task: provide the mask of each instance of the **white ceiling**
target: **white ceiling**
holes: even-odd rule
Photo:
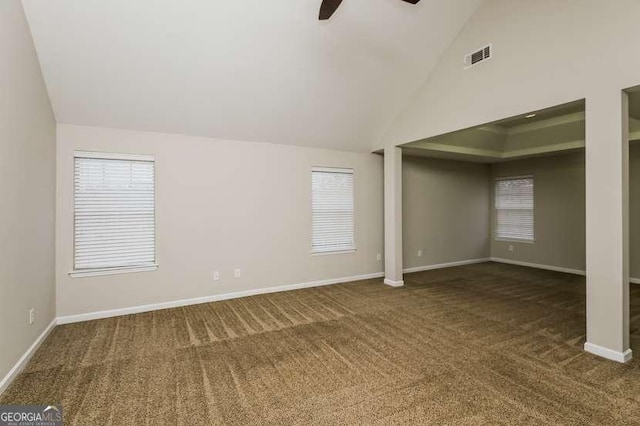
[[[397,0],[345,0],[331,20],[320,23],[317,19],[320,0],[23,0],[56,117],[59,123],[76,124],[195,135],[240,140],[291,144],[358,151],[367,151],[379,139],[482,0],[423,0],[416,6]]]

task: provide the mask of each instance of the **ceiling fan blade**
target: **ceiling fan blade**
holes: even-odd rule
[[[417,4],[420,0],[403,0],[403,1],[413,4]]]
[[[343,1],[341,0],[323,0],[320,9],[319,16],[319,20],[326,20],[330,18]]]

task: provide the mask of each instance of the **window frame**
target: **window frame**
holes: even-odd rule
[[[535,191],[535,177],[532,173],[528,175],[508,176],[494,178],[493,187],[493,223],[494,227],[493,232],[493,237],[494,241],[503,242],[511,242],[529,244],[534,244],[536,241],[535,218],[536,214]],[[496,207],[498,194],[497,187],[498,182],[512,180],[522,180],[525,179],[531,179],[533,184],[532,195],[532,216],[533,220],[532,231],[532,239],[498,237],[498,208]]]
[[[356,226],[356,198],[355,194],[356,180],[356,175],[355,168],[343,167],[321,166],[312,166],[309,175],[311,179],[311,239],[310,243],[311,247],[310,251],[313,256],[319,256],[356,253],[357,249]],[[316,172],[350,174],[352,177],[352,199],[353,207],[352,211],[353,219],[353,227],[352,231],[353,239],[353,245],[350,247],[342,249],[320,249],[314,248],[313,243],[313,173]]]
[[[71,185],[72,201],[72,233],[71,237],[72,241],[72,252],[71,256],[72,270],[68,273],[70,277],[85,277],[153,271],[158,269],[159,265],[158,257],[157,234],[157,167],[155,155],[120,153],[114,153],[94,151],[86,151],[74,150],[72,160],[72,181]],[[75,207],[76,195],[75,174],[76,158],[129,161],[144,161],[153,163],[153,191],[154,195],[153,204],[154,230],[153,229],[154,243],[154,260],[153,264],[123,266],[118,267],[96,268],[86,268],[76,269],[76,211]]]

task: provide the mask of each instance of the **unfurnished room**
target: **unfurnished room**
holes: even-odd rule
[[[636,0],[182,0],[0,0],[0,425],[329,425],[333,424],[486,425],[640,425],[640,120],[640,3]]]

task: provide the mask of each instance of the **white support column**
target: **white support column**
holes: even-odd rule
[[[394,287],[404,286],[403,276],[402,225],[402,150],[398,147],[384,148],[384,207],[385,241],[385,276],[384,283]]]
[[[629,290],[628,191],[629,144],[628,137],[628,95],[618,90],[595,91],[586,101],[586,264],[587,278],[586,291],[587,337],[584,350],[618,362],[625,362],[631,359],[632,353],[629,344]]]

